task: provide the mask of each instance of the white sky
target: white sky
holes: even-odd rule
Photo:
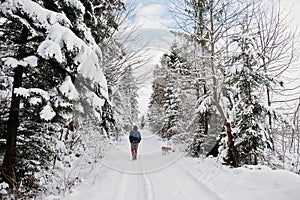
[[[160,28],[164,29],[168,28],[174,24],[176,23],[169,13],[167,6],[167,5],[169,1],[167,0],[142,0],[144,1],[135,0],[137,6],[136,7],[136,12],[134,17],[133,22],[137,23],[141,28]]]
[[[175,22],[168,10],[168,6],[167,6],[170,1],[168,0],[145,0],[141,1],[139,0],[135,0],[137,6],[136,8],[136,12],[133,21],[143,28],[168,28],[172,27],[175,23]],[[295,24],[300,24],[300,1],[298,0],[281,0],[282,8],[286,8],[287,10],[291,10],[290,17],[293,18]],[[270,2],[278,2],[279,0],[265,0],[263,1]],[[130,1],[132,0],[126,0],[128,1],[126,2]]]

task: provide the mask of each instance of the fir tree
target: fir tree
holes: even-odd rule
[[[178,91],[171,82],[169,82],[165,90],[165,99],[164,108],[165,116],[164,121],[162,126],[161,135],[162,137],[166,137],[169,139],[174,135],[178,134],[180,130],[180,123],[179,119],[180,115],[180,107],[179,105],[180,103],[178,95]]]
[[[258,159],[266,149],[271,149],[272,144],[271,141],[270,129],[265,122],[268,116],[268,108],[264,105],[267,105],[264,98],[262,98],[262,89],[265,85],[269,86],[273,84],[273,79],[269,77],[263,72],[259,70],[260,66],[258,59],[258,55],[253,48],[255,39],[249,36],[243,26],[243,34],[234,38],[234,42],[236,42],[239,48],[239,53],[232,58],[233,67],[230,71],[231,75],[229,79],[230,87],[230,92],[228,93],[231,98],[232,106],[232,117],[233,133],[235,144],[234,149],[240,164],[258,164]]]
[[[165,115],[163,106],[165,101],[165,83],[166,85],[165,76],[165,69],[158,65],[157,64],[153,73],[154,79],[152,85],[152,91],[153,91],[151,95],[149,104],[148,115],[149,125],[150,127],[154,133],[158,133],[160,130],[162,126],[163,119]]]
[[[180,99],[182,95],[181,88],[185,84],[182,84],[183,77],[187,72],[186,66],[186,62],[181,54],[180,50],[175,42],[171,47],[169,53],[164,54],[161,60],[160,72],[157,71],[154,75],[156,76],[153,86],[153,93],[151,97],[150,108],[150,113],[149,118],[156,127],[155,130],[157,130],[161,136],[169,138],[173,135],[177,134],[182,131],[181,122],[181,101]],[[154,123],[160,121],[163,119],[163,123]],[[158,124],[161,124],[161,126],[157,128]]]
[[[136,81],[133,75],[132,68],[128,67],[126,71],[122,77],[121,78],[119,86],[120,93],[123,99],[121,103],[124,109],[122,113],[123,117],[124,117],[125,131],[129,131],[132,129],[133,125],[138,124],[138,112],[139,114],[138,108],[138,104],[137,99],[138,95],[137,93],[138,89],[136,85]]]
[[[86,110],[91,108],[93,117],[101,120],[101,108],[108,99],[106,80],[102,72],[99,63],[101,52],[90,32],[89,26],[93,27],[95,22],[93,17],[87,17],[93,15],[92,4],[86,1],[84,5],[79,1],[28,1],[19,0],[15,1],[1,1],[1,16],[5,21],[1,26],[2,33],[0,38],[3,42],[0,49],[7,49],[5,54],[1,56],[2,68],[5,76],[12,77],[12,85],[5,86],[11,91],[10,111],[6,136],[7,144],[2,173],[4,179],[14,188],[22,181],[24,188],[18,188],[24,192],[36,190],[41,191],[43,186],[38,184],[35,173],[39,171],[46,171],[50,169],[49,163],[53,163],[54,168],[57,160],[61,161],[63,165],[69,166],[71,162],[63,157],[70,155],[78,138],[73,130],[76,125],[74,113],[82,113]],[[78,101],[84,95],[89,101]],[[62,149],[61,143],[65,144],[65,149]],[[11,44],[9,48],[5,43]],[[21,31],[12,31],[17,29]]]

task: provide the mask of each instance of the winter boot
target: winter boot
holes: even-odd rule
[[[133,151],[132,158],[132,160],[136,160],[137,158],[137,152],[135,151]]]

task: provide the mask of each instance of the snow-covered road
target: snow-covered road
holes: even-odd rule
[[[97,173],[93,173],[93,181],[87,181],[80,186],[80,192],[75,191],[65,198],[65,200],[83,199],[96,200],[166,200],[221,200],[218,196],[194,176],[188,169],[182,161],[182,155],[176,151],[163,156],[160,149],[165,144],[159,137],[152,135],[146,130],[141,131],[143,138],[139,148],[138,160],[132,162],[130,155],[130,147],[127,138],[123,138],[117,145],[109,150],[102,162],[102,167],[97,169]]]
[[[217,158],[194,158],[186,157],[177,150],[164,156],[160,150],[165,143],[159,137],[152,135],[150,131],[144,130],[141,131],[143,138],[139,148],[138,160],[134,161],[131,160],[129,143],[127,137],[124,138],[109,150],[100,164],[89,164],[85,166],[86,170],[80,169],[76,173],[81,175],[85,179],[80,183],[72,188],[72,192],[63,197],[53,197],[47,199],[80,200],[222,200],[294,200],[299,199],[300,176],[285,170],[273,170],[266,166],[245,166],[233,169],[223,165],[219,162]],[[86,172],[86,176],[82,175]]]

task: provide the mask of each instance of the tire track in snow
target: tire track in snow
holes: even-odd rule
[[[145,172],[142,176],[144,181],[144,185],[146,189],[147,193],[146,198],[148,200],[155,200],[154,197],[153,193],[153,189],[152,184],[146,173]]]
[[[177,163],[177,167],[181,169],[181,171],[184,171],[190,178],[192,180],[197,184],[202,187],[200,188],[202,189],[213,196],[214,196],[215,200],[222,200],[222,198],[214,191],[206,185],[199,179],[192,174],[191,172],[184,168],[185,167],[181,165],[183,164]]]
[[[192,173],[187,170],[182,166],[180,160],[168,168],[154,173],[147,174],[149,178],[149,182],[154,186],[151,190],[155,196],[153,195],[152,200],[154,196],[157,199],[172,200],[176,199],[185,200],[221,200],[223,199],[219,196],[202,182],[195,177]]]
[[[124,198],[126,195],[128,191],[126,191],[127,189],[126,185],[127,186],[128,184],[127,183],[128,179],[124,177],[125,174],[120,173],[116,172],[116,174],[120,174],[119,183],[117,187],[116,189],[115,187],[114,198],[112,199],[119,200],[124,200]]]
[[[139,175],[143,180],[143,184],[144,188],[141,189],[142,192],[145,188],[146,190],[146,196],[147,197],[144,198],[140,200],[145,200],[145,199],[146,198],[146,200],[155,200],[154,198],[153,191],[152,183],[151,183],[150,179],[149,179],[147,174],[149,173],[146,172],[145,165],[146,165],[145,162],[144,163],[142,158],[141,161],[142,169],[143,173]]]
[[[144,188],[141,188],[141,186],[145,185],[144,180],[141,174],[126,173],[126,172],[115,171],[115,173],[119,175],[118,176],[116,180],[118,181],[118,184],[115,190],[115,194],[114,195],[113,200],[145,200],[145,195],[143,192]],[[128,167],[134,163],[128,162],[127,163]]]
[[[140,173],[138,174],[115,171],[114,174],[116,180],[118,180],[118,184],[116,186],[112,200],[154,200],[152,185],[146,173]],[[128,161],[127,165],[130,166],[133,164],[138,161],[133,161],[133,163]],[[141,165],[143,168],[144,164],[140,159],[141,163],[140,162]]]

